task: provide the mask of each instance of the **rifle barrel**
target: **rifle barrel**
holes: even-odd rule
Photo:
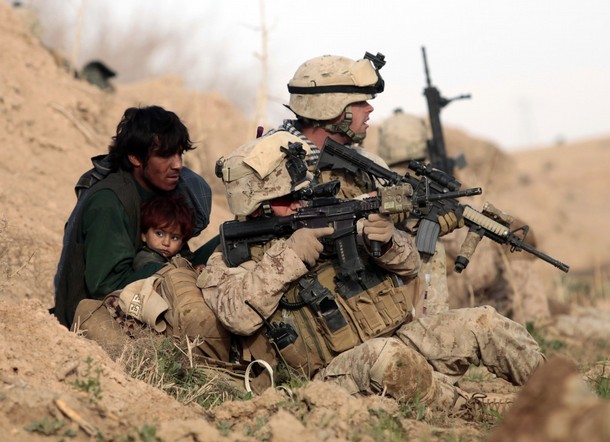
[[[429,87],[431,87],[431,81],[427,62],[426,51],[424,46],[421,47],[424,65],[424,67],[426,78],[428,88]]]
[[[561,270],[567,274],[569,270],[569,266],[556,259],[555,259],[544,253],[534,248],[528,244],[524,243],[519,240],[518,246],[513,241],[509,242],[514,249],[517,250],[522,249],[531,254],[539,258]]]

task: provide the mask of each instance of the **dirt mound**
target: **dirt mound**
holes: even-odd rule
[[[75,202],[73,187],[78,177],[90,167],[90,157],[104,152],[125,109],[130,106],[158,104],[176,112],[188,126],[198,148],[186,157],[190,166],[208,179],[216,194],[212,217],[212,227],[198,239],[202,242],[217,231],[218,223],[231,217],[223,204],[220,182],[213,174],[214,161],[220,156],[246,140],[251,132],[248,122],[226,100],[214,93],[194,93],[186,91],[178,79],[164,78],[122,87],[115,94],[108,94],[85,82],[74,79],[38,41],[28,33],[19,19],[6,3],[0,6],[0,63],[3,67],[0,73],[0,151],[4,159],[0,164],[0,234],[4,243],[0,261],[7,270],[0,282],[0,287],[10,288],[14,300],[30,297],[38,298],[50,306],[52,302],[52,279],[60,251],[63,226]]]
[[[108,439],[132,432],[134,426],[142,427],[147,423],[172,420],[179,416],[185,419],[202,418],[202,411],[183,406],[157,389],[130,377],[95,343],[69,332],[44,310],[40,302],[32,300],[13,305],[1,300],[0,305],[0,346],[3,356],[0,362],[0,388],[3,399],[0,403],[0,427],[15,440],[41,440],[34,433],[28,434],[23,428],[31,423],[42,421],[45,417],[68,421],[68,413],[73,412],[71,420],[80,425],[80,429],[86,433],[91,431],[100,432]],[[143,407],[142,397],[157,405]],[[78,381],[90,385],[87,389],[74,384]]]
[[[185,157],[188,164],[207,179],[215,192],[211,226],[194,243],[199,244],[217,233],[219,224],[230,217],[220,182],[213,174],[214,161],[254,135],[254,127],[226,99],[214,93],[196,93],[186,90],[178,78],[167,77],[119,87],[111,95],[75,78],[26,29],[7,3],[0,3],[0,183],[0,354],[0,430],[6,440],[35,441],[48,439],[43,433],[23,430],[28,425],[61,437],[68,428],[77,432],[74,440],[87,440],[98,430],[107,440],[132,435],[143,439],[148,425],[156,427],[157,435],[167,440],[329,440],[352,440],[363,435],[376,441],[396,425],[403,438],[441,438],[448,430],[433,429],[419,420],[388,418],[398,408],[395,402],[382,398],[355,399],[331,386],[314,383],[292,396],[274,390],[250,401],[228,403],[206,413],[200,406],[183,406],[159,390],[129,377],[99,346],[62,328],[46,311],[53,303],[52,281],[61,248],[63,226],[76,200],[72,189],[77,178],[90,167],[89,158],[104,152],[126,107],[156,103],[176,112],[185,121],[198,148]],[[608,161],[610,139],[510,156],[488,142],[477,140],[456,129],[446,129],[450,153],[464,152],[478,174],[471,180],[487,182],[499,206],[529,216],[543,249],[586,271],[595,263],[610,262],[608,238],[601,235],[606,208],[601,204],[606,174],[600,167]],[[452,426],[466,438],[476,437],[480,430],[460,423]],[[575,168],[583,154],[592,156],[586,168]],[[67,422],[60,430],[48,429],[53,422]],[[86,382],[88,393],[76,387]],[[97,384],[101,397],[95,397]]]
[[[598,398],[583,380],[576,365],[567,358],[555,357],[531,377],[516,402],[500,427],[490,438],[489,442],[548,440],[574,440],[603,441],[610,439],[610,422],[608,418],[610,411],[610,402]]]

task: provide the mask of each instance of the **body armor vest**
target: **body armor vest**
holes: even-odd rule
[[[343,279],[338,263],[334,259],[321,262],[307,274],[291,284],[282,299],[278,308],[260,333],[271,345],[261,346],[260,336],[253,341],[259,344],[247,350],[255,357],[270,360],[270,356],[277,358],[311,377],[317,370],[326,365],[338,354],[350,349],[367,340],[377,337],[390,335],[403,324],[412,320],[416,298],[419,294],[419,280],[415,278],[407,284],[395,275],[384,271],[369,260],[365,260],[365,268],[361,273],[358,281]],[[264,251],[264,247],[256,246],[252,248],[252,258],[258,261]],[[259,353],[264,348],[275,348],[275,355],[263,355]]]

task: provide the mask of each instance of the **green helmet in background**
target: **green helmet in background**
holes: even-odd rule
[[[423,119],[404,113],[400,108],[395,110],[393,115],[386,119],[381,125],[379,129],[379,134],[378,155],[385,160],[388,165],[393,166],[411,160],[421,160],[427,158],[427,151],[428,129]]]
[[[378,71],[385,63],[383,55],[378,53],[375,57],[367,52],[364,58],[356,61],[346,57],[329,55],[313,58],[303,63],[297,70],[288,84],[290,99],[288,107],[300,119],[308,123],[319,126],[332,133],[344,133],[357,143],[364,139],[364,134],[355,134],[349,127],[352,120],[350,105],[354,103],[372,99],[384,90],[384,82]],[[345,112],[345,118],[334,125],[328,122],[340,116]]]

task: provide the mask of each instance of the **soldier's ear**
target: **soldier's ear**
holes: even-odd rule
[[[133,155],[128,155],[128,158],[133,167],[140,167],[142,164],[143,163],[139,160],[137,156]]]

